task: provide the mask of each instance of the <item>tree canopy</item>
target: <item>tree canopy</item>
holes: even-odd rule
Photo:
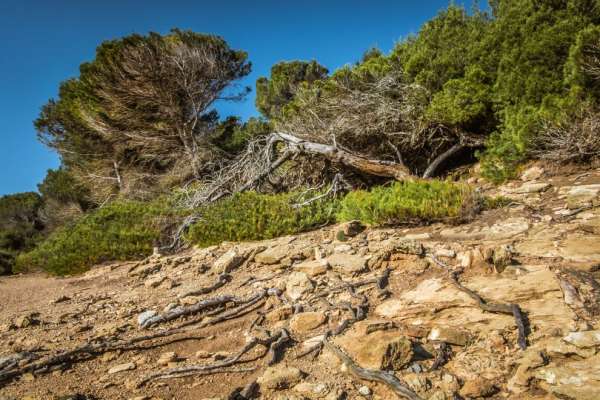
[[[173,30],[170,34],[162,36],[153,32],[146,36],[136,34],[117,40],[103,42],[97,49],[95,60],[81,65],[79,77],[63,82],[60,87],[58,99],[49,101],[42,109],[40,116],[35,122],[41,140],[59,153],[64,166],[68,167],[76,178],[87,186],[96,201],[100,202],[115,194],[138,196],[151,192],[165,183],[183,182],[190,177],[198,177],[211,168],[211,162],[219,154],[212,149],[210,137],[217,124],[218,114],[211,108],[218,99],[233,100],[241,98],[248,90],[228,91],[232,83],[249,73],[250,65],[245,52],[231,49],[221,37],[177,30]]]

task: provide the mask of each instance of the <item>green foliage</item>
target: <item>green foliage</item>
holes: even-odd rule
[[[569,57],[565,69],[565,80],[575,96],[590,97],[596,101],[600,101],[600,26],[593,25],[582,30],[577,36],[577,38],[570,50]]]
[[[161,234],[166,225],[176,223],[179,216],[177,211],[172,209],[167,201],[157,200],[151,203],[128,201],[119,201],[111,203],[86,215],[75,222],[57,230],[30,252],[22,254],[17,257],[16,267],[18,271],[44,270],[50,273],[60,275],[79,273],[87,270],[95,264],[107,261],[137,259],[151,254],[153,246],[161,238]]]
[[[471,16],[461,7],[451,6],[446,10],[442,11],[434,18],[424,24],[417,35],[399,43],[393,51],[390,57],[403,69],[411,81],[423,86],[433,93],[440,91],[449,80],[463,77],[468,66],[473,64],[478,56],[478,45],[486,31],[488,20],[487,14],[476,11]]]
[[[292,100],[298,88],[304,85],[310,85],[314,82],[325,79],[328,73],[327,69],[319,64],[315,61],[294,61],[290,62],[280,62],[271,67],[271,74],[270,78],[262,77],[256,81],[256,107],[264,116],[270,119],[277,118],[280,114],[283,107]]]
[[[89,190],[78,182],[76,180],[71,173],[64,168],[59,168],[55,170],[49,169],[45,178],[38,186],[38,190],[44,200],[50,198],[63,203],[68,203],[70,202],[79,204],[83,208],[87,208],[88,204]]]
[[[18,253],[32,248],[40,237],[43,226],[39,218],[38,212],[42,203],[40,196],[37,193],[31,192],[0,196],[0,274],[5,273],[10,273],[14,265],[14,260]]]
[[[502,196],[497,196],[489,197],[491,196],[487,196],[483,198],[483,209],[486,210],[490,210],[502,208],[513,202],[513,200],[509,198]]]
[[[294,203],[299,197],[299,193],[261,194],[254,192],[244,192],[210,205],[200,210],[201,219],[190,228],[187,238],[191,243],[203,246],[217,244],[223,241],[240,241],[268,239],[283,235],[298,233],[333,221],[335,212],[336,202],[328,199],[317,200],[301,207],[295,207]]]
[[[380,225],[429,222],[442,220],[446,221],[463,219],[477,209],[478,203],[476,196],[471,188],[466,185],[436,180],[430,181],[417,181],[395,182],[389,186],[375,187],[369,191],[361,190],[350,192],[341,202],[337,217],[339,221],[359,220],[369,225]]]
[[[492,91],[500,123],[497,129],[489,139],[482,157],[483,175],[496,182],[515,176],[517,165],[531,156],[532,147],[544,121],[553,121],[565,117],[578,107],[576,97],[582,95],[581,85],[586,86],[582,81],[578,63],[585,38],[593,37],[594,25],[600,23],[600,8],[591,0],[574,0],[539,2],[529,0],[500,1],[494,7],[495,18],[483,44],[491,58],[496,58],[496,80]]]
[[[464,127],[471,131],[493,125],[494,117],[492,110],[491,88],[489,84],[489,79],[479,65],[475,65],[470,67],[463,78],[452,79],[446,82],[440,92],[436,93],[431,102],[427,111],[428,118],[450,126],[459,126]]]
[[[498,183],[515,176],[517,166],[527,159],[528,151],[532,136],[539,128],[542,120],[539,108],[532,106],[514,106],[505,110],[505,116],[500,130],[496,131],[490,136],[486,145],[488,150],[481,156],[482,166],[482,174],[485,178]]]
[[[211,108],[218,99],[241,99],[249,88],[237,93],[226,92],[232,82],[245,76],[251,71],[246,52],[231,49],[221,37],[174,29],[167,35],[152,33],[144,36],[136,34],[104,42],[98,46],[94,60],[81,64],[79,77],[64,81],[60,86],[58,98],[43,106],[38,119],[34,122],[40,140],[59,153],[63,165],[77,176],[79,182],[84,182],[98,204],[115,193],[137,199],[136,193],[160,192],[162,182],[172,183],[178,181],[169,176],[173,171],[181,183],[191,176],[199,176],[206,161],[223,154],[215,151],[209,140],[218,121],[218,114]]]

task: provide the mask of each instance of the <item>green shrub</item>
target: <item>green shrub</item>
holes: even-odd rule
[[[61,275],[84,272],[95,264],[107,261],[141,258],[150,254],[154,244],[160,237],[166,223],[173,223],[178,214],[165,202],[157,201],[149,203],[130,201],[116,201],[90,213],[73,223],[57,230],[30,252],[19,255],[16,261],[16,269],[20,271],[37,270],[42,269],[54,274]]]
[[[349,193],[341,202],[337,217],[339,221],[359,220],[367,224],[374,225],[400,224],[405,223],[460,220],[467,217],[479,208],[479,202],[473,190],[467,185],[435,180],[430,181],[416,181],[396,182],[389,186],[376,187],[368,191],[360,190]]]
[[[192,226],[187,236],[187,241],[200,246],[207,246],[219,243],[223,241],[239,241],[268,239],[283,235],[301,232],[333,221],[335,213],[336,201],[329,199],[321,199],[301,207],[294,207],[299,193],[267,194],[261,194],[254,192],[245,192],[220,201],[201,210],[201,220]]]
[[[36,193],[30,192],[0,196],[0,275],[11,273],[13,268],[16,255],[21,252],[28,251],[38,242],[42,235],[42,231],[44,227],[39,215],[40,208],[42,204],[42,198]]]
[[[503,196],[495,196],[491,197],[487,196],[483,198],[483,207],[481,207],[485,210],[491,210],[495,209],[502,208],[513,202],[513,200],[507,197]]]

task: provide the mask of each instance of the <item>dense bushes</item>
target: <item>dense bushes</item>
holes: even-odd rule
[[[318,200],[302,207],[294,206],[299,197],[299,193],[267,194],[259,194],[255,192],[244,192],[236,195],[206,207],[200,210],[201,220],[191,227],[187,238],[190,242],[202,246],[217,244],[223,241],[237,241],[267,239],[300,232],[334,221],[336,202],[328,199]]]
[[[88,214],[77,221],[57,230],[33,250],[18,256],[16,266],[17,271],[42,270],[59,275],[83,272],[93,265],[105,261],[134,259],[151,254],[153,246],[160,238],[165,227],[178,221],[178,212],[172,209],[167,202],[157,201],[150,203],[116,201]]]
[[[201,246],[207,246],[229,241],[262,240],[309,230],[334,222],[358,219],[372,225],[419,223],[438,221],[454,222],[467,218],[484,206],[484,202],[468,185],[436,180],[397,182],[389,186],[376,187],[369,191],[360,190],[351,192],[341,199],[324,196],[314,192],[304,193],[294,192],[275,194],[261,194],[252,191],[238,194],[196,210],[201,219],[190,227],[185,239],[188,243]],[[176,226],[186,213],[174,207],[169,200],[149,202],[116,201],[89,213],[75,222],[57,230],[34,249],[17,257],[16,271],[41,270],[60,275],[83,272],[95,264],[107,261],[136,259],[150,254],[154,245],[165,240],[170,227]],[[4,256],[0,251],[0,263],[4,262]]]
[[[37,215],[42,203],[41,197],[37,193],[29,192],[3,196],[0,197],[0,274],[12,272],[15,258],[19,252],[26,251],[32,248],[40,237],[43,226]]]
[[[223,241],[237,241],[267,239],[282,235],[296,233],[335,221],[360,220],[365,223],[374,225],[412,223],[424,223],[443,220],[448,221],[456,221],[468,217],[479,209],[483,203],[468,185],[435,180],[433,181],[417,181],[397,182],[389,186],[376,187],[369,191],[360,190],[351,192],[341,199],[325,199],[313,202],[303,207],[293,206],[298,197],[297,193],[270,195],[247,192],[232,197],[202,209],[202,219],[191,227],[187,239],[192,243],[202,246],[217,244]]]
[[[341,201],[340,208],[337,216],[340,221],[359,220],[367,224],[376,225],[407,223],[420,223],[444,220],[448,221],[464,219],[478,210],[480,201],[470,187],[466,185],[442,181],[433,180],[431,181],[416,181],[396,182],[389,186],[376,187],[368,191],[362,190],[351,192]]]
[[[331,142],[334,136],[337,144],[366,156],[386,160],[401,160],[412,173],[421,175],[437,156],[456,146],[463,147],[447,165],[454,165],[470,161],[474,152],[480,155],[484,176],[496,182],[514,176],[519,164],[529,158],[543,156],[544,128],[560,126],[560,130],[589,144],[591,138],[581,126],[594,119],[581,119],[579,110],[585,106],[600,110],[600,6],[593,0],[536,1],[532,0],[490,0],[489,12],[475,10],[471,13],[453,4],[422,26],[418,33],[399,42],[388,56],[374,50],[353,66],[346,66],[308,85],[300,85],[285,98],[286,102],[273,122],[276,128],[316,142]],[[262,97],[261,107],[281,106],[266,95]],[[556,139],[552,138],[551,152],[556,153]],[[270,82],[280,77],[274,70]],[[567,160],[586,158],[560,156]],[[564,152],[573,150],[566,145]],[[552,136],[560,131],[554,128]]]

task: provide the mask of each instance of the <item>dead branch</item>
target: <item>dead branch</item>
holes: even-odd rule
[[[455,144],[446,151],[437,156],[429,165],[422,175],[423,178],[431,178],[435,173],[440,166],[449,158],[464,148],[465,146],[460,143]]]
[[[270,135],[272,141],[285,143],[291,153],[306,154],[313,154],[323,156],[332,162],[356,169],[361,172],[371,175],[394,178],[399,180],[408,178],[412,176],[410,172],[403,164],[382,160],[372,159],[343,150],[336,146],[313,142],[300,138],[288,133],[276,132]]]

